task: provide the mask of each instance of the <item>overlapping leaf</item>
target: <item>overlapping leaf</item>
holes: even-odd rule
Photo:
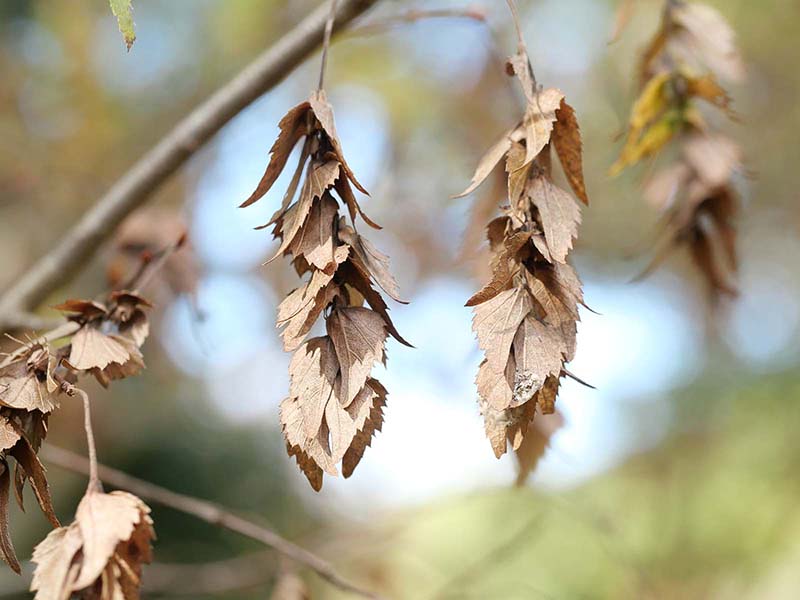
[[[578,304],[583,301],[579,280],[567,262],[581,221],[579,204],[571,194],[555,185],[551,178],[551,148],[555,150],[570,186],[581,202],[589,204],[582,169],[582,144],[576,115],[558,89],[538,89],[527,57],[522,50],[508,61],[508,72],[518,79],[526,98],[525,114],[518,126],[503,135],[481,160],[470,185],[462,195],[470,193],[491,175],[501,162],[505,162],[509,203],[500,216],[488,222],[487,233],[491,254],[491,280],[466,302],[474,310],[473,327],[485,357],[477,373],[476,384],[487,437],[497,457],[506,453],[509,443],[514,450],[524,449],[526,469],[532,468],[531,448],[537,443],[525,441],[529,431],[541,438],[541,429],[532,426],[536,414],[545,415],[553,412],[560,377],[565,374],[564,364],[574,357]]]
[[[31,589],[36,592],[35,600],[46,600],[67,598],[82,593],[92,597],[120,600],[138,600],[140,596],[141,574],[142,564],[152,561],[151,541],[155,538],[149,508],[138,498],[126,492],[115,491],[107,494],[90,488],[79,504],[74,521],[69,526],[56,528],[35,548],[32,561],[36,564]]]
[[[356,230],[356,220],[359,216],[371,227],[380,228],[362,212],[352,187],[366,193],[345,160],[341,143],[337,137],[332,108],[321,90],[290,111],[279,123],[280,135],[272,148],[270,163],[257,189],[241,206],[260,200],[276,181],[294,147],[302,141],[300,161],[279,209],[264,227],[274,225],[273,236],[281,240],[275,256],[291,256],[298,274],[309,276],[305,283],[290,293],[278,308],[278,325],[283,328],[284,349],[295,352],[290,365],[290,395],[281,403],[281,421],[289,455],[293,456],[315,490],[321,489],[324,473],[337,476],[339,462],[346,478],[359,462],[374,433],[380,429],[387,391],[370,375],[374,363],[385,360],[385,342],[388,334],[405,344],[389,317],[387,305],[373,284],[401,303],[398,286],[389,269],[389,259]],[[305,339],[320,316],[326,319],[327,336]],[[346,207],[351,224],[338,211]]]
[[[714,131],[701,115],[699,100],[710,103],[735,119],[730,98],[718,78],[740,79],[743,74],[742,60],[736,49],[733,31],[718,11],[705,5],[678,0],[667,5],[662,24],[642,60],[643,89],[631,113],[626,142],[611,172],[615,175],[651,156],[656,156],[672,140],[680,147],[679,160],[656,171],[644,187],[648,201],[664,213],[661,239],[657,241],[653,259],[640,277],[652,272],[676,246],[687,246],[691,257],[706,281],[713,299],[736,294],[735,275],[737,268],[735,219],[738,212],[738,201],[732,185],[733,176],[740,168],[741,152],[735,143]]]

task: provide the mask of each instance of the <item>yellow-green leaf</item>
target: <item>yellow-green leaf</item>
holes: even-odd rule
[[[109,2],[112,12],[117,19],[119,29],[123,36],[124,41],[128,50],[131,48],[136,38],[133,18],[131,0],[109,0]]]

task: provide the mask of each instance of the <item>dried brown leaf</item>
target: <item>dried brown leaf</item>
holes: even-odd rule
[[[267,261],[267,264],[280,256],[292,245],[297,235],[309,216],[313,202],[324,194],[335,182],[339,175],[339,164],[335,161],[329,161],[324,163],[312,163],[309,167],[306,179],[297,202],[290,207],[277,221],[276,235],[282,236],[282,241],[274,256]]]
[[[514,376],[516,369],[516,362],[513,354],[509,354],[507,365],[502,369],[495,371],[485,358],[479,367],[478,373],[475,381],[479,395],[492,409],[500,411],[508,408],[512,405],[514,389]]]
[[[26,476],[30,479],[33,490],[42,511],[54,527],[59,527],[60,523],[56,515],[52,504],[52,500],[44,466],[40,462],[35,450],[27,437],[22,431],[18,429],[21,439],[9,452],[25,472]]]
[[[560,263],[564,263],[569,252],[572,248],[573,239],[577,238],[578,230],[581,220],[580,208],[571,195],[554,185],[544,177],[540,176],[532,180],[529,189],[529,196],[534,205],[538,208],[546,241],[553,260]]]
[[[505,368],[513,340],[521,323],[534,307],[530,295],[524,288],[517,287],[502,292],[490,300],[474,307],[473,329],[477,335],[480,348],[484,350],[490,368],[495,371],[501,371]]]
[[[560,374],[567,351],[567,343],[560,328],[542,322],[532,315],[528,315],[519,328],[513,343],[513,347],[516,364],[516,370],[514,376],[513,402],[510,406],[519,406],[530,400],[544,385],[549,376]]]
[[[674,23],[683,29],[674,33],[670,44],[672,52],[685,60],[692,59],[701,66],[705,66],[722,77],[735,81],[740,81],[744,77],[745,68],[736,46],[735,33],[722,15],[714,8],[705,4],[693,2],[680,2],[670,10],[670,15]]]
[[[280,132],[278,137],[270,150],[271,158],[266,170],[256,189],[239,207],[245,207],[251,205],[265,195],[275,182],[282,171],[295,145],[307,133],[306,121],[310,106],[309,102],[304,102],[291,109],[281,120],[278,125]]]
[[[397,341],[406,346],[413,347],[410,343],[405,340],[398,332],[390,318],[388,312],[389,309],[379,293],[373,289],[367,276],[349,260],[343,262],[336,274],[361,295],[373,310],[380,314],[386,325],[387,330]]]
[[[336,307],[327,321],[328,334],[331,338],[341,371],[341,387],[339,401],[343,407],[347,407],[361,390],[365,384],[375,363],[382,360],[387,333],[384,320],[377,312],[361,307],[350,307],[346,308]]]
[[[130,354],[124,345],[112,337],[103,333],[94,326],[86,325],[79,330],[72,338],[69,362],[76,370],[90,370],[94,368],[103,369],[112,363],[125,364],[130,358]]]
[[[369,277],[385,292],[394,300],[403,304],[409,303],[401,299],[398,285],[390,270],[389,257],[381,252],[366,238],[358,234],[351,227],[345,226],[340,229],[339,236],[341,240],[351,246],[353,254],[351,261],[365,276]]]
[[[59,404],[56,392],[56,386],[51,376],[51,361],[46,347],[35,350],[41,356],[37,357],[29,353],[23,354],[19,359],[4,367],[0,368],[0,405],[29,411],[36,410],[48,413],[58,408]]]
[[[338,161],[341,165],[351,183],[361,192],[368,195],[367,191],[358,181],[345,160],[341,144],[336,131],[332,106],[328,102],[326,94],[324,90],[318,90],[311,94],[309,101],[313,111],[322,128],[330,140]]]
[[[10,469],[5,459],[0,462],[0,556],[18,575],[21,571],[21,567],[18,560],[10,537],[9,526],[9,511]]]
[[[588,198],[584,181],[582,159],[582,143],[578,121],[573,108],[562,99],[560,107],[557,112],[557,120],[553,127],[552,140],[567,179],[574,193],[584,204],[588,205]]]
[[[369,413],[361,426],[359,418],[355,418],[358,430],[342,460],[342,473],[345,478],[350,477],[361,460],[366,449],[370,444],[375,433],[381,430],[383,422],[383,409],[386,405],[387,391],[376,379],[369,379],[366,387],[372,391],[372,397],[369,403]],[[348,408],[348,412],[357,404],[356,400]]]
[[[470,184],[464,191],[453,198],[460,198],[469,195],[482,184],[505,156],[511,147],[512,143],[510,138],[511,130],[503,135],[501,139],[492,146],[484,155],[479,162]]]
[[[34,549],[33,561],[36,565],[31,589],[37,592],[35,600],[67,599],[75,593],[83,592],[87,597],[117,600],[138,600],[142,563],[152,560],[150,543],[154,536],[149,508],[138,498],[126,492],[117,491],[106,494],[96,489],[89,489],[79,505],[72,525],[56,529]]]
[[[314,200],[307,219],[289,247],[294,256],[303,256],[308,263],[320,270],[327,271],[336,265],[334,253],[336,248],[334,236],[334,227],[337,220],[338,210],[338,205],[330,194],[323,194],[321,198]]]
[[[302,415],[303,431],[306,437],[314,438],[319,432],[328,400],[334,398],[334,387],[339,369],[339,363],[331,338],[324,336],[310,339],[297,350],[291,360],[289,369],[290,377],[290,398],[299,399],[299,408]]]
[[[536,94],[534,101],[528,104],[523,124],[526,147],[526,153],[524,165],[531,163],[550,142],[552,130],[557,119],[556,112],[559,108],[564,97],[563,93],[555,88],[548,88]]]
[[[505,238],[503,250],[492,259],[492,279],[479,291],[466,302],[467,307],[475,306],[493,298],[510,287],[512,280],[518,269],[520,251],[529,241],[531,237],[531,232],[519,231]]]

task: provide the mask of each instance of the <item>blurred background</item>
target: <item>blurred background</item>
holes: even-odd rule
[[[274,325],[276,305],[297,281],[285,261],[261,267],[275,246],[266,232],[253,230],[275,211],[290,172],[255,207],[237,210],[262,175],[280,117],[317,85],[318,54],[231,122],[135,215],[74,281],[46,303],[101,293],[122,266],[122,249],[160,243],[185,222],[195,255],[153,291],[155,328],[144,350],[148,368],[142,375],[92,392],[100,461],[175,490],[217,501],[270,526],[335,563],[349,577],[392,598],[800,598],[800,218],[798,29],[800,6],[795,0],[710,0],[732,23],[748,68],[747,81],[729,86],[743,123],[723,126],[744,148],[749,175],[736,182],[745,204],[740,223],[741,297],[711,311],[702,282],[680,251],[644,283],[629,284],[648,259],[637,250],[653,238],[658,215],[641,199],[644,168],[607,179],[637,86],[634,75],[639,52],[657,27],[661,0],[641,0],[623,39],[610,46],[616,0],[519,0],[523,26],[538,80],[563,90],[581,122],[590,199],[574,258],[589,306],[579,327],[578,356],[569,369],[598,388],[594,391],[567,379],[557,402],[566,420],[527,486],[516,489],[514,457],[496,461],[484,436],[473,381],[480,357],[464,302],[478,288],[483,258],[462,245],[474,198],[451,200],[467,183],[482,152],[521,115],[521,100],[501,61],[516,48],[504,1],[384,0],[361,23],[416,9],[482,7],[488,23],[461,18],[435,19],[337,38],[326,78],[347,160],[372,194],[363,207],[384,229],[369,238],[391,257],[407,306],[391,306],[396,325],[416,350],[389,341],[387,369],[377,374],[390,392],[385,424],[350,481],[328,478],[317,495],[285,452],[276,410],[288,387],[287,360]],[[7,285],[48,249],[116,179],[190,109],[320,3],[309,0],[134,0],[137,42],[127,54],[107,2],[1,1],[0,9],[0,285]],[[145,571],[146,598],[267,599],[284,564],[261,546],[155,505],[156,563]],[[67,404],[51,418],[49,441],[84,452],[80,406]],[[86,481],[52,466],[48,472],[61,520],[69,520]],[[33,508],[12,514],[14,541],[22,558],[49,529],[43,516]],[[28,580],[0,572],[0,598],[27,598]],[[342,596],[309,573],[300,572],[316,599]]]

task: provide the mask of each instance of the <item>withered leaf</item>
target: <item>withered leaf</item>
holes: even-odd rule
[[[462,192],[453,198],[460,198],[468,195],[480,186],[504,157],[511,147],[512,143],[510,136],[512,129],[503,135],[484,155],[480,160],[469,186]]]
[[[564,97],[563,93],[555,88],[548,88],[536,94],[534,101],[529,103],[522,126],[526,144],[526,153],[524,165],[528,164],[541,153],[550,141],[553,128],[557,119],[556,112],[559,108]]]
[[[72,338],[69,362],[76,370],[89,370],[93,368],[103,369],[112,363],[124,364],[129,360],[130,354],[124,345],[112,337],[103,333],[89,324],[81,328]]]
[[[388,312],[389,309],[379,293],[372,288],[366,275],[353,265],[352,261],[346,260],[341,266],[338,272],[347,283],[360,293],[372,309],[382,316],[388,332],[399,342],[408,347],[414,347],[409,343],[398,332],[390,318]]]
[[[527,402],[543,387],[547,378],[552,375],[560,375],[567,348],[567,343],[560,329],[539,321],[534,315],[528,315],[523,322],[518,331],[513,343],[514,354],[516,363],[512,406],[518,406]]]
[[[364,275],[373,279],[377,285],[394,300],[403,304],[409,303],[400,298],[399,287],[389,268],[389,257],[381,252],[366,238],[358,234],[350,226],[343,226],[339,233],[340,239],[350,246],[355,256],[350,259],[353,263]]]
[[[320,270],[325,271],[336,264],[334,256],[335,247],[334,228],[338,211],[338,205],[330,194],[323,194],[321,198],[314,200],[308,217],[297,236],[293,240],[289,248],[294,256],[303,256],[308,263]]]
[[[328,101],[327,96],[324,90],[319,90],[312,93],[309,100],[311,106],[317,119],[330,140],[337,158],[348,178],[357,189],[363,193],[368,195],[366,189],[359,183],[354,174],[346,162],[339,138],[336,131],[333,112],[333,108]]]
[[[60,527],[51,531],[45,539],[36,546],[33,552],[32,561],[36,564],[31,585],[31,590],[36,592],[35,600],[59,600],[70,597],[72,592],[72,582],[77,575],[79,565],[73,564],[73,560],[82,547],[82,541],[77,527]]]
[[[331,459],[333,463],[337,463],[341,460],[348,449],[357,431],[356,425],[352,417],[336,398],[331,398],[326,405],[325,410],[325,421],[328,427],[330,438],[329,444],[330,448]]]
[[[490,368],[495,371],[502,371],[506,366],[508,354],[517,331],[524,318],[529,314],[533,307],[531,298],[527,291],[519,286],[502,292],[490,300],[474,307],[473,329],[477,335],[480,348],[484,350]]]
[[[4,561],[10,566],[12,570],[19,574],[21,571],[21,567],[17,558],[10,535],[9,528],[9,504],[10,496],[9,492],[10,488],[10,469],[6,461],[2,460],[0,463],[0,554]]]
[[[723,135],[696,132],[686,138],[683,148],[687,163],[710,190],[715,190],[727,184],[731,179],[736,171],[741,168],[742,153],[739,145]]]
[[[138,600],[142,564],[152,559],[150,543],[154,536],[149,508],[138,498],[125,492],[117,491],[106,494],[95,489],[89,489],[79,505],[74,522],[68,526],[56,529],[34,549],[33,562],[37,565],[31,586],[38,600],[69,598],[72,594],[90,589],[101,598],[111,598],[115,600]]]
[[[517,261],[517,255],[523,247],[531,239],[531,232],[518,231],[505,239],[503,249],[492,261],[492,267],[493,275],[491,281],[485,285],[482,289],[470,298],[466,303],[467,307],[475,306],[491,299],[508,288],[514,275],[518,271]]]
[[[562,99],[560,107],[557,112],[557,120],[553,127],[552,140],[567,179],[576,196],[583,202],[588,205],[588,199],[583,175],[582,154],[582,142],[578,122],[573,108]]]
[[[572,248],[572,240],[577,237],[578,227],[581,221],[580,209],[571,195],[554,185],[544,177],[535,177],[531,182],[529,190],[529,196],[538,209],[540,214],[545,237],[551,255],[554,261],[564,263],[569,252]]]
[[[342,473],[345,478],[350,477],[361,460],[366,449],[370,444],[375,433],[381,430],[383,422],[383,409],[386,405],[387,391],[376,379],[369,379],[366,387],[372,391],[368,414],[362,425],[356,420],[358,431],[353,439],[350,447],[344,455],[342,462]],[[347,410],[353,408],[357,401],[354,401]]]
[[[303,102],[290,110],[281,120],[278,125],[280,130],[278,137],[270,150],[271,158],[266,170],[256,189],[239,207],[249,206],[264,196],[275,182],[282,171],[294,147],[306,132],[306,120],[310,106],[309,102]]]
[[[669,12],[674,23],[680,26],[683,30],[678,30],[671,41],[671,48],[676,54],[685,58],[693,57],[700,65],[706,66],[721,76],[737,81],[743,78],[745,70],[743,63],[736,46],[735,34],[722,15],[714,8],[708,5],[695,2],[679,2]]]
[[[332,455],[329,443],[329,430],[324,417],[324,410],[329,400],[336,403],[336,399],[331,396],[323,405],[323,414],[314,434],[308,436],[307,431],[313,428],[308,422],[309,415],[303,411],[302,405],[303,399],[287,397],[281,404],[280,411],[282,427],[287,443],[288,452],[290,456],[295,456],[298,464],[317,491],[322,487],[322,470],[334,476],[338,474]],[[317,418],[314,414],[310,418]]]
[[[341,389],[339,400],[343,407],[348,406],[364,386],[375,363],[382,359],[387,335],[385,323],[378,313],[362,307],[350,307],[346,308],[336,307],[327,321],[328,334],[332,342],[341,371]]]
[[[20,467],[24,470],[26,477],[30,479],[34,494],[42,511],[53,526],[57,528],[60,524],[53,507],[49,486],[46,477],[46,472],[28,438],[21,429],[16,429],[21,439],[8,453],[15,459]]]
[[[300,399],[299,408],[303,418],[303,431],[307,437],[312,438],[319,432],[328,400],[334,397],[334,387],[339,368],[336,351],[330,337],[324,336],[310,339],[295,352],[290,363],[290,397]]]
[[[31,360],[32,355],[24,355],[19,359],[4,367],[0,368],[0,405],[31,411],[36,410],[46,413],[53,411],[59,406],[56,390],[56,385],[51,376],[51,361],[46,349],[41,349],[45,354],[42,360]]]
[[[508,187],[509,201],[512,212],[519,213],[518,206],[520,201],[525,194],[530,172],[532,167],[532,163],[525,164],[526,154],[524,145],[518,142],[514,142],[507,155],[506,166],[506,171],[508,174]]]
[[[90,300],[74,299],[68,299],[62,303],[52,306],[56,310],[74,314],[85,320],[91,320],[106,315],[107,309],[102,303]]]
[[[284,350],[293,351],[299,346],[312,327],[314,322],[325,308],[339,293],[339,286],[332,282],[333,274],[318,270],[314,270],[308,282],[303,286],[292,291],[280,304],[278,308],[278,327],[285,327],[281,334],[284,342]],[[339,246],[334,253],[336,266],[348,258],[349,246]]]
[[[503,369],[494,370],[485,358],[479,367],[478,373],[475,382],[480,396],[492,409],[500,411],[509,408],[513,402],[514,382],[514,376],[516,369],[516,362],[513,354],[509,354],[507,363]]]
[[[319,164],[312,163],[309,167],[307,176],[298,200],[278,221],[282,238],[282,242],[275,254],[267,263],[282,255],[290,246],[308,217],[314,200],[321,197],[325,191],[332,187],[339,174],[339,165],[335,160]]]
[[[357,215],[360,215],[365,222],[371,227],[379,231],[382,227],[375,222],[364,213],[351,188],[348,179],[340,174],[340,177],[336,180],[335,187],[336,191],[347,206],[352,222],[355,223]]]
[[[553,414],[555,411],[555,403],[560,383],[560,376],[552,376],[547,378],[544,385],[537,395],[536,400],[537,405],[542,414],[547,415]]]
[[[117,380],[136,375],[145,367],[143,356],[136,343],[133,339],[118,335],[112,335],[111,338],[118,342],[126,349],[129,354],[129,358],[123,364],[115,363],[110,363],[103,369],[96,368],[92,369],[92,373],[100,384],[107,388],[110,381]]]

